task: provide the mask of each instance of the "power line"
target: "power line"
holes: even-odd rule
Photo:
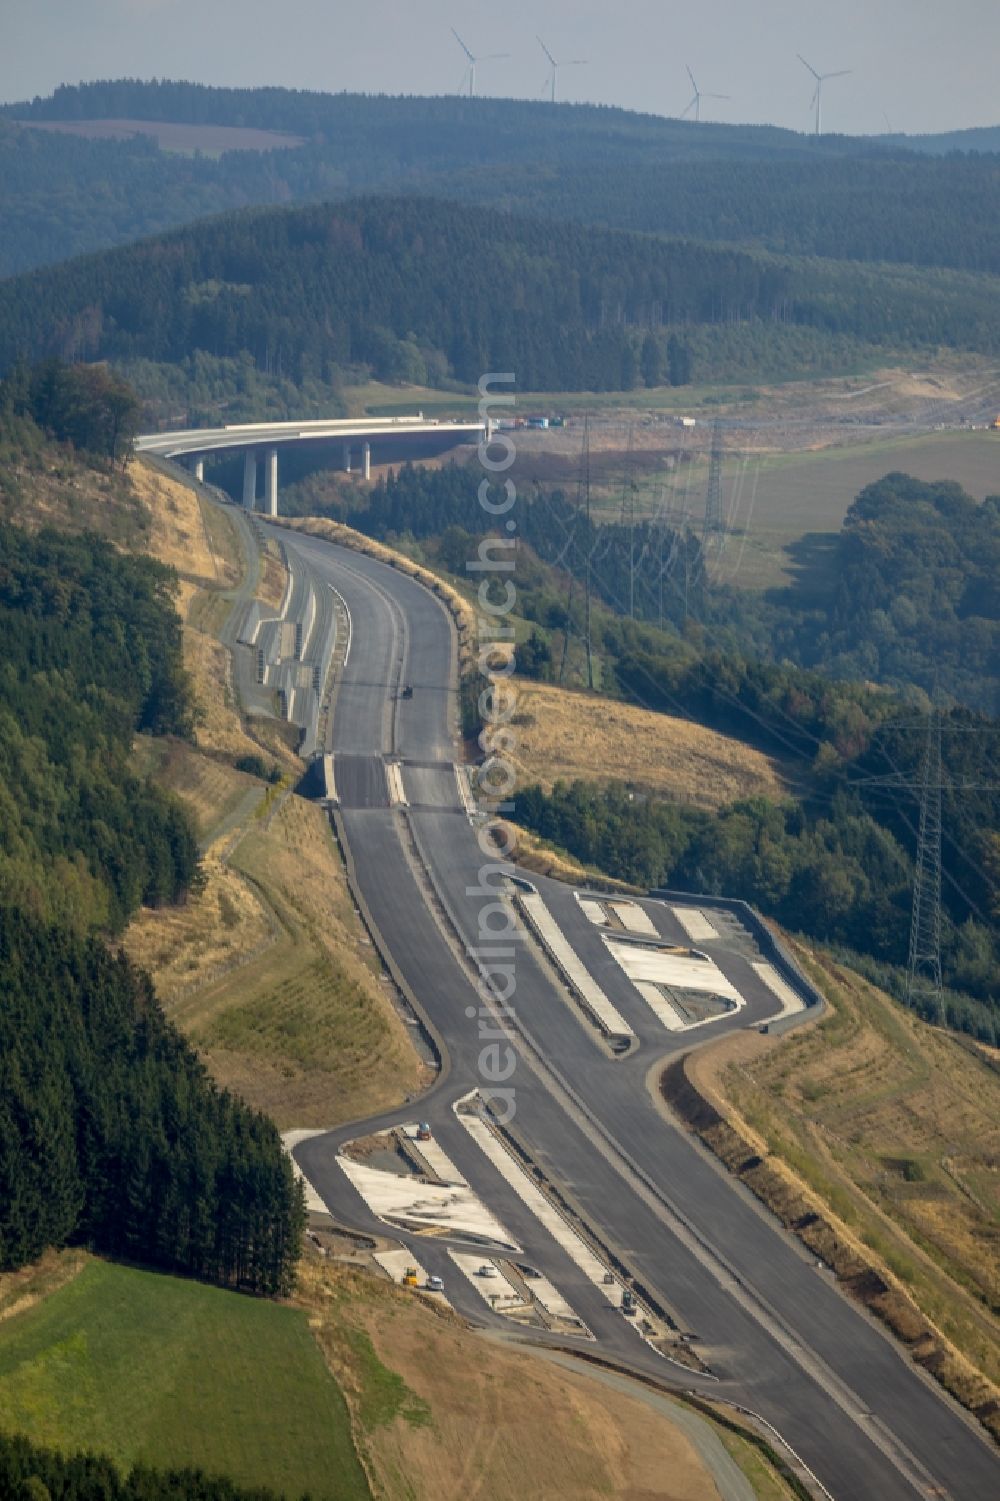
[[[930,1001],[939,1020],[943,1020],[941,956],[942,784],[941,771],[941,729],[939,712],[933,708],[927,718],[926,740],[920,772],[921,797],[918,842],[914,878],[906,990],[906,1002],[912,1008],[918,1001]]]
[[[589,414],[585,417],[584,432],[584,486],[587,544],[585,575],[585,633],[588,687],[592,692],[594,688],[591,617],[591,585],[593,544],[591,522],[591,472]]]
[[[722,499],[722,475],[723,449],[722,426],[720,420],[716,419],[713,428],[709,467],[709,472],[702,540],[703,549],[706,555],[720,556],[724,548],[726,531],[726,519],[723,514]]]

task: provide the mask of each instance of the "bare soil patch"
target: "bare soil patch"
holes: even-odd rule
[[[287,133],[254,128],[207,124],[191,124],[118,118],[75,120],[36,120],[14,121],[24,128],[45,130],[99,140],[121,140],[140,135],[154,137],[161,150],[188,155],[197,153],[216,157],[227,151],[265,151],[293,148],[304,144],[304,138]]]
[[[608,1498],[668,1497],[675,1501],[710,1501],[719,1494],[710,1474],[686,1435],[641,1400],[592,1380],[473,1335],[453,1316],[433,1311],[413,1295],[339,1267],[305,1263],[298,1296],[309,1310],[318,1341],[351,1406],[355,1433],[379,1494],[442,1501],[471,1497],[502,1501]],[[393,1374],[400,1386],[390,1404]]]

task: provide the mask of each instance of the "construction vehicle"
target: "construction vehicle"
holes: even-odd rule
[[[432,1135],[430,1125],[425,1122],[421,1122],[418,1126],[416,1136],[416,1141],[428,1141],[432,1139]]]
[[[404,1269],[402,1280],[402,1285],[406,1286],[415,1287],[418,1285],[418,1273],[415,1267],[410,1266]]]
[[[624,1289],[622,1296],[621,1308],[623,1313],[626,1317],[634,1317],[637,1312],[637,1306],[634,1294],[630,1290]]]

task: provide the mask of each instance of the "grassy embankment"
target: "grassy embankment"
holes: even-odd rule
[[[667,1071],[664,1088],[668,1099],[715,1153],[837,1272],[847,1287],[902,1339],[913,1355],[1000,1438],[1000,1187],[1000,1059],[971,1043],[919,1021],[855,974],[798,945],[799,957],[832,1003],[825,1018],[782,1039],[742,1032],[700,1049]]]
[[[619,1388],[473,1335],[456,1318],[387,1283],[315,1259],[305,1263],[293,1307],[253,1300],[186,1281],[96,1261],[79,1253],[49,1254],[39,1267],[0,1280],[0,1404],[6,1421],[39,1443],[70,1451],[84,1446],[111,1454],[119,1464],[198,1465],[241,1481],[329,1500],[375,1495],[398,1501],[478,1494],[500,1501],[573,1495],[584,1501],[662,1493],[666,1476],[675,1501],[710,1501],[719,1495],[710,1473],[722,1446],[747,1474],[760,1501],[785,1501],[792,1494],[757,1446],[716,1424],[695,1425],[696,1443],[687,1418],[666,1398]]]
[[[590,780],[599,772],[601,778],[624,781],[631,789],[714,810],[740,798],[760,796],[778,799],[788,795],[788,780],[780,763],[744,743],[677,716],[659,714],[631,704],[550,684],[516,680],[517,708],[510,725],[518,741],[513,755],[522,784],[538,782],[548,791],[556,781]]]
[[[21,525],[99,530],[120,546],[149,553],[179,572],[178,607],[184,621],[184,656],[201,714],[195,743],[138,737],[136,762],[183,798],[196,822],[204,845],[205,888],[181,907],[139,912],[126,934],[125,947],[152,972],[167,1010],[195,1043],[220,1083],[235,1087],[284,1126],[322,1125],[387,1106],[417,1088],[424,1074],[404,1028],[385,994],[379,965],[355,917],[335,846],[322,810],[235,768],[241,757],[256,756],[294,780],[302,768],[278,725],[254,720],[251,736],[236,709],[230,687],[228,653],[217,637],[245,568],[241,544],[226,510],[199,502],[193,490],[140,461],[114,477],[82,466],[55,448],[46,448],[19,472],[16,518]],[[264,557],[255,592],[267,605],[278,606],[284,589],[284,570],[276,558]]]
[[[362,1415],[364,1454],[376,1486],[390,1496],[445,1497],[480,1495],[495,1501],[522,1501],[522,1497],[631,1497],[668,1494],[680,1501],[710,1501],[719,1494],[698,1448],[672,1422],[674,1404],[631,1387],[628,1392],[465,1331],[458,1320],[386,1284],[374,1284],[347,1269],[309,1264],[304,1269],[302,1297],[309,1301],[318,1338],[347,1394]],[[702,1437],[709,1452],[719,1440],[745,1472],[761,1501],[783,1501],[792,1494],[756,1446],[714,1424]]]
[[[235,769],[234,762],[247,755],[261,756],[294,780],[302,767],[274,727],[242,723],[230,690],[227,652],[216,636],[228,612],[228,599],[243,574],[242,548],[226,510],[199,504],[193,490],[139,470],[139,483],[151,483],[184,520],[184,551],[153,544],[158,556],[183,570],[180,605],[185,615],[185,659],[202,711],[196,746],[144,744],[139,751],[187,803],[199,824],[205,846],[205,888],[180,908],[141,912],[129,927],[126,945],[133,957],[151,970],[167,1012],[188,1033],[217,1079],[272,1115],[281,1128],[320,1126],[385,1108],[419,1087],[426,1074],[386,993],[379,964],[356,918],[326,815],[316,806]],[[284,573],[274,559],[265,559],[257,592],[271,606],[281,601]]]
[[[370,1495],[365,1475],[354,1449],[348,1406],[319,1352],[304,1311],[234,1294],[209,1286],[78,1256],[77,1274],[30,1309],[0,1324],[0,1405],[5,1426],[27,1434],[35,1442],[64,1451],[88,1449],[106,1453],[119,1465],[190,1466],[225,1474],[246,1486],[267,1485],[292,1497],[305,1493],[350,1501]]]

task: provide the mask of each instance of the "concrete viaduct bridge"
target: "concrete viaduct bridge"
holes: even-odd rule
[[[368,479],[374,450],[376,463],[389,463],[434,456],[466,442],[477,444],[490,433],[488,423],[427,420],[419,413],[411,416],[259,423],[141,435],[133,441],[136,452],[187,463],[199,480],[203,479],[205,457],[234,452],[244,453],[243,505],[249,511],[257,510],[258,470],[263,459],[264,477],[263,513],[272,516],[278,515],[278,456],[280,451],[339,448],[343,468],[350,473],[356,456],[360,473]]]

